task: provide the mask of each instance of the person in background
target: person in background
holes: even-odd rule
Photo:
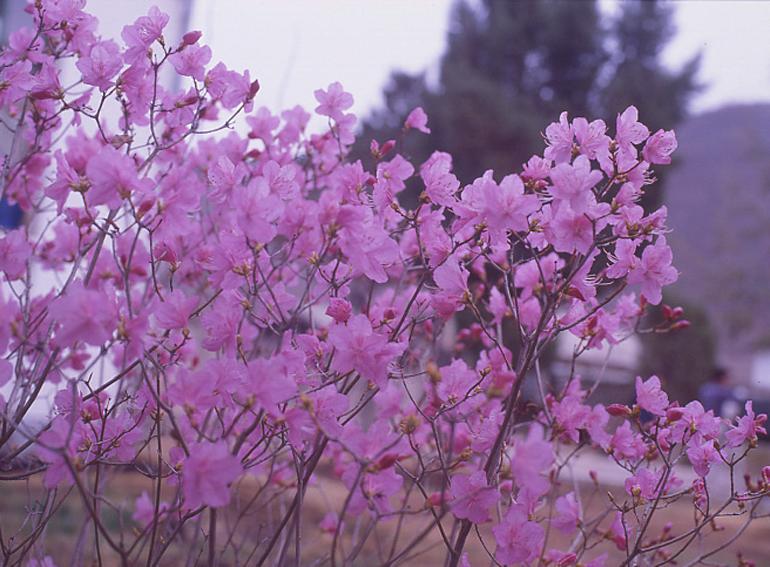
[[[729,374],[726,369],[717,367],[713,372],[710,380],[701,386],[698,393],[698,397],[706,411],[713,410],[716,416],[725,417],[726,406],[733,405],[738,401],[732,387],[729,384]]]
[[[21,225],[23,218],[23,214],[21,209],[18,204],[11,204],[4,198],[0,200],[0,228],[8,230],[17,228]]]

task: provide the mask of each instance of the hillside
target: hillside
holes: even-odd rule
[[[693,117],[677,129],[679,147],[675,161],[676,165],[666,179],[665,198],[673,231],[669,239],[674,249],[676,265],[681,272],[680,280],[672,289],[672,295],[704,308],[717,334],[722,352],[749,351],[770,345],[770,291],[767,286],[770,281],[770,105],[746,105],[728,107]]]

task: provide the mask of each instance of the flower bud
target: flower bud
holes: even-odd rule
[[[421,422],[419,417],[413,414],[405,417],[400,421],[399,427],[400,431],[405,434],[410,434],[414,433]]]
[[[427,508],[437,507],[441,506],[443,498],[441,492],[432,492],[425,501],[424,507]]]
[[[611,404],[606,407],[607,411],[611,416],[620,417],[630,417],[632,414],[632,410],[627,406],[623,404]]]
[[[329,299],[329,304],[325,312],[329,316],[339,323],[344,323],[348,321],[352,314],[352,306],[350,302],[342,298],[337,297],[333,297]]]
[[[255,79],[250,85],[249,93],[248,98],[249,100],[253,98],[259,91],[261,87],[259,81]]]
[[[191,31],[184,34],[182,38],[182,47],[193,45],[198,42],[198,41],[202,36],[202,31]]]
[[[381,146],[380,151],[382,156],[386,155],[394,148],[396,144],[395,140],[391,140],[393,139],[387,141]]]
[[[677,421],[683,417],[685,413],[684,408],[676,406],[670,407],[666,410],[666,417],[669,422],[673,422]]]
[[[391,453],[383,456],[376,464],[376,468],[379,470],[383,470],[389,468],[398,461],[399,457],[398,453]]]
[[[428,376],[433,383],[437,383],[441,381],[441,376],[440,372],[436,363],[432,361],[429,361],[426,366],[425,371]]]
[[[678,321],[671,326],[671,330],[681,330],[689,328],[692,324],[687,320],[680,320],[682,321]]]

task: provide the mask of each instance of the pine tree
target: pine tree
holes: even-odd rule
[[[413,107],[422,106],[428,114],[432,133],[429,137],[411,137],[405,151],[417,159],[425,159],[437,148],[456,155],[455,173],[467,184],[488,169],[511,170],[542,149],[542,140],[536,133],[540,124],[556,119],[562,109],[573,115],[612,116],[633,102],[650,126],[672,128],[685,116],[688,100],[694,91],[699,59],[695,57],[677,72],[666,69],[661,62],[661,51],[673,33],[672,7],[659,1],[625,2],[615,19],[602,13],[596,1],[548,0],[486,0],[474,5],[462,0],[455,5],[451,16],[446,51],[442,58],[437,85],[429,84],[424,75],[393,74],[384,92],[385,104],[364,122],[364,140],[371,136],[383,140],[397,138],[404,118]],[[649,208],[660,203],[659,191],[652,202],[645,203]],[[366,156],[367,148],[359,148],[359,155]]]
[[[610,81],[600,88],[600,99],[603,116],[613,116],[633,103],[651,130],[675,128],[686,116],[688,103],[691,97],[699,88],[696,77],[700,62],[700,54],[695,55],[678,70],[668,70],[661,61],[662,51],[675,32],[673,21],[673,8],[672,4],[656,1],[625,2],[621,12],[614,22],[614,40],[616,44],[613,60],[610,64],[612,71]],[[645,194],[641,204],[649,211],[660,206],[664,200],[665,182],[664,173],[658,173],[659,190]]]

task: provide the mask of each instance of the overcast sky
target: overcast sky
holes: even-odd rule
[[[355,111],[361,115],[380,102],[382,87],[392,69],[411,71],[433,70],[443,49],[451,0],[197,0],[191,25],[204,30],[204,40],[212,46],[216,57],[236,69],[249,68],[262,84],[261,102],[277,110],[297,103],[314,107],[313,90],[337,79],[356,97]],[[707,87],[694,103],[695,111],[712,109],[728,103],[770,101],[770,0],[695,0],[676,2],[676,21],[679,32],[664,56],[669,64],[680,64],[702,48],[704,55],[700,78]],[[603,9],[614,10],[618,4],[610,0],[602,0]]]

